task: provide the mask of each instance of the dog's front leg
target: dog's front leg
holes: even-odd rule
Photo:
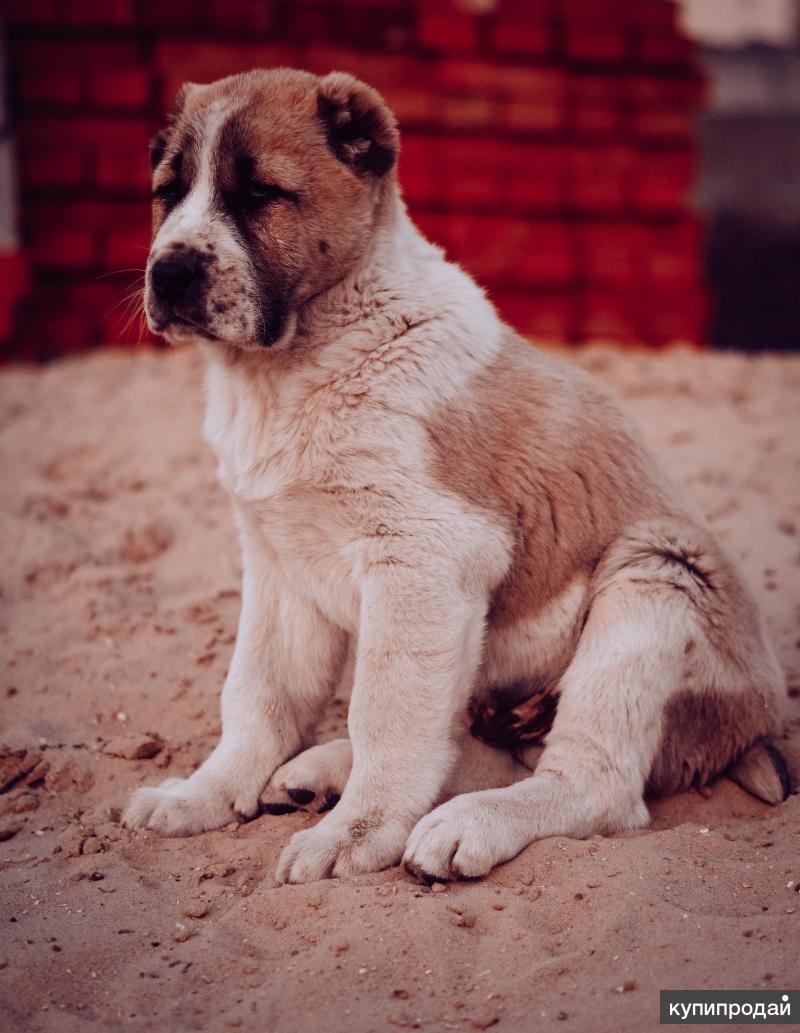
[[[329,622],[313,604],[294,592],[249,512],[238,512],[243,562],[242,606],[235,650],[221,697],[222,736],[214,751],[189,779],[170,779],[158,786],[136,790],[126,808],[122,819],[128,826],[150,828],[167,835],[192,835],[256,813],[261,793],[274,770],[306,744],[306,739],[334,690],[346,655],[347,635]]]
[[[357,656],[349,723],[354,765],[340,802],[318,825],[295,835],[280,857],[277,874],[279,881],[301,882],[378,870],[398,862],[412,826],[434,805],[455,763],[457,750],[456,722],[464,711],[479,665],[486,600],[468,597],[453,574],[427,566],[417,570],[399,562],[375,565],[363,580]]]

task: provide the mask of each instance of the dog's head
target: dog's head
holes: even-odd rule
[[[151,145],[153,176],[153,240],[146,270],[145,307],[150,328],[171,340],[205,339],[247,349],[268,346],[280,338],[292,313],[311,297],[341,281],[364,251],[394,186],[398,139],[394,117],[374,90],[349,75],[336,72],[321,78],[305,72],[280,69],[252,71],[207,85],[186,84],[179,95],[167,128],[156,136]]]

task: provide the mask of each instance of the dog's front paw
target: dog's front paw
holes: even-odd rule
[[[508,827],[512,824],[499,819],[491,795],[492,791],[463,794],[443,804],[421,819],[411,832],[403,857],[403,862],[407,870],[422,882],[447,881],[462,878],[473,878],[485,875],[496,865],[516,855],[526,844],[525,840],[520,841],[517,828]]]
[[[257,799],[249,804],[237,799],[232,789],[221,782],[193,777],[186,779],[170,779],[158,786],[138,789],[132,794],[122,815],[122,823],[128,827],[151,829],[165,836],[188,836],[223,826],[232,821],[251,816],[256,809]]]
[[[306,883],[330,877],[346,877],[380,870],[398,863],[407,837],[407,828],[398,823],[387,823],[367,816],[351,819],[340,813],[338,808],[312,828],[296,833],[281,853],[276,873],[277,880],[282,883]]]
[[[332,809],[340,799],[349,776],[352,764],[352,748],[349,739],[337,739],[307,749],[276,770],[261,797],[261,807],[269,814],[282,814],[300,809],[318,813]]]

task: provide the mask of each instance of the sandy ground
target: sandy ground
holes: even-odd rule
[[[276,889],[272,876],[278,852],[291,833],[315,819],[305,815],[271,816],[185,841],[127,832],[118,825],[119,809],[133,786],[192,771],[218,735],[217,696],[233,647],[239,602],[238,555],[227,501],[215,481],[213,459],[201,439],[200,362],[192,352],[107,354],[36,369],[6,370],[0,378],[0,442],[3,741],[16,751],[0,759],[0,850],[2,889],[0,1000],[2,1030],[299,1031],[471,1030],[641,1031],[656,1028],[661,987],[786,987],[800,984],[800,795],[771,810],[723,778],[707,797],[692,792],[654,804],[652,829],[609,839],[540,841],[484,881],[429,891],[395,870],[354,880]],[[665,465],[705,513],[755,585],[789,678],[792,716],[800,717],[800,358],[758,358],[677,352],[658,357],[596,349],[569,355],[617,388]],[[345,707],[338,701],[325,722],[324,735],[343,726]],[[144,760],[114,755],[157,752]]]

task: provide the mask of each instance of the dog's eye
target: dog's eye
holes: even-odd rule
[[[281,188],[273,184],[268,184],[258,181],[252,181],[247,184],[245,193],[249,203],[255,206],[262,206],[271,204],[290,195]]]
[[[163,183],[154,189],[153,196],[162,200],[170,207],[175,205],[186,196],[186,189],[179,180],[175,179],[170,181]]]

